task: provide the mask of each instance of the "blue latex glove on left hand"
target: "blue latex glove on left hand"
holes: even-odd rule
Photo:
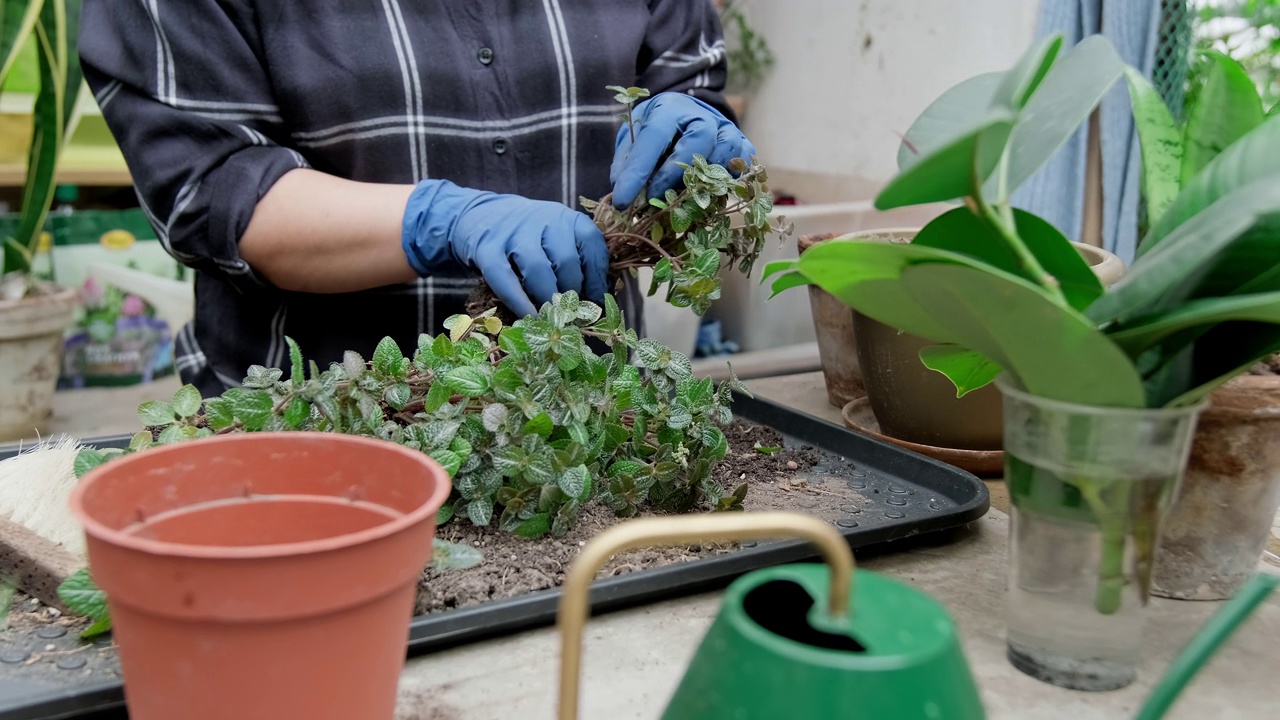
[[[531,316],[556,293],[573,291],[588,300],[604,305],[608,252],[603,234],[589,217],[560,203],[464,188],[445,180],[423,180],[410,195],[404,214],[401,243],[409,263],[420,276],[430,276],[453,263],[481,273],[492,291],[518,316]]]
[[[677,163],[691,164],[695,154],[703,156],[709,163],[727,166],[733,158],[739,157],[749,162],[756,151],[753,145],[738,128],[716,109],[689,95],[666,91],[646,100],[634,109],[633,117],[639,121],[633,144],[629,126],[624,122],[617,136],[610,178],[613,188],[612,202],[618,210],[630,206],[648,182],[649,187],[648,198],[662,197],[668,189],[677,189],[683,178],[684,170]],[[657,167],[674,139],[676,144],[672,153],[661,166]]]

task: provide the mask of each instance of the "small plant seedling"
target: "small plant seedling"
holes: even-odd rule
[[[84,568],[69,576],[59,587],[57,592],[60,598],[72,612],[89,618],[93,623],[79,635],[82,639],[88,639],[102,634],[110,630],[111,622],[107,604],[106,594],[94,583],[88,569]]]
[[[767,455],[772,455],[782,450],[781,446],[765,446],[758,442],[756,442],[753,447],[759,453]]]

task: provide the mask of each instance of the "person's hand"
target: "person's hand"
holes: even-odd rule
[[[727,166],[733,158],[741,158],[749,162],[756,149],[737,127],[714,108],[686,94],[669,92],[656,95],[636,107],[632,117],[639,121],[633,144],[629,126],[624,122],[617,135],[610,177],[613,188],[612,202],[619,210],[631,205],[647,183],[649,198],[661,197],[669,189],[676,189],[682,180],[684,171],[677,163],[691,164],[695,154],[701,155],[710,163]],[[674,140],[674,149],[660,167],[657,166]]]
[[[607,251],[603,234],[589,217],[560,203],[461,188],[445,180],[427,180],[416,186],[407,203],[402,232],[402,245],[410,264],[420,276],[428,277],[452,262],[480,273],[494,293],[518,316],[534,315],[539,305],[550,301],[554,293],[573,291],[588,300],[603,304],[606,287]]]

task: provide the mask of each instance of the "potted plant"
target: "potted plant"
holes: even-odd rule
[[[40,81],[33,112],[35,126],[30,147],[18,229],[13,237],[1,237],[0,266],[0,440],[27,437],[48,419],[60,369],[63,334],[73,321],[77,303],[77,291],[41,281],[32,276],[34,262],[55,189],[56,167],[82,80],[76,49],[80,0],[19,0],[5,3],[5,19],[17,23],[0,35],[0,86],[24,43],[30,39],[36,46],[40,69]]]
[[[1212,393],[1196,433],[1185,478],[1165,520],[1155,558],[1152,593],[1178,599],[1217,600],[1231,598],[1255,573],[1280,503],[1280,380],[1280,363],[1273,361],[1259,364]],[[1204,186],[1203,173],[1224,151],[1232,154],[1223,163],[1243,162],[1241,153],[1255,146],[1237,143],[1268,121],[1257,87],[1240,63],[1221,53],[1208,52],[1204,61],[1204,77],[1182,127],[1158,104],[1136,117],[1143,149],[1163,160],[1145,164],[1148,211],[1145,223],[1155,231],[1166,231],[1163,222],[1170,198],[1192,186]],[[1138,247],[1140,256],[1152,251],[1155,245],[1147,241]]]
[[[1195,424],[1208,394],[1280,348],[1280,236],[1280,188],[1273,159],[1280,148],[1280,120],[1272,118],[1232,144],[1172,196],[1152,204],[1165,210],[1144,239],[1145,250],[1120,282],[1106,290],[1071,243],[1048,222],[1012,207],[1009,194],[1075,132],[1114,84],[1125,78],[1136,116],[1164,104],[1146,78],[1122,61],[1106,38],[1092,35],[1065,53],[1058,35],[1034,45],[1011,70],[974,77],[945,92],[906,138],[919,152],[875,199],[879,208],[959,200],[960,205],[932,221],[909,243],[870,243],[834,240],[819,244],[792,261],[771,264],[775,292],[815,283],[868,317],[930,340],[929,365],[966,393],[996,381],[1004,397],[1005,478],[1013,501],[1009,579],[1008,654],[1018,669],[1057,685],[1094,691],[1125,686],[1136,676],[1142,616],[1159,528],[1186,464]],[[1146,166],[1166,161],[1147,144]]]

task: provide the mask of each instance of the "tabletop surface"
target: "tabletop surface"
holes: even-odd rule
[[[1169,661],[1220,604],[1152,599],[1145,639],[1145,657],[1137,682],[1126,689],[1105,693],[1073,692],[1045,684],[1017,672],[1004,657],[1004,605],[1009,499],[1000,480],[989,481],[993,508],[952,543],[868,558],[861,566],[914,585],[941,601],[953,615],[991,720],[1116,720],[1131,718]],[[402,677],[397,720],[535,720],[554,717],[560,644],[553,628],[544,628],[409,659]],[[709,593],[592,618],[586,630],[581,718],[657,719],[718,608],[719,593]],[[1273,595],[1203,670],[1166,717],[1172,720],[1280,718],[1280,692],[1274,684],[1275,668],[1280,662],[1280,595]],[[137,428],[136,404],[171,395],[178,383],[170,377],[144,386],[58,393],[54,417],[45,433],[69,432],[81,437],[129,432]],[[820,372],[751,380],[752,393],[838,424],[839,412],[827,403]],[[1280,570],[1262,563],[1264,573]]]

